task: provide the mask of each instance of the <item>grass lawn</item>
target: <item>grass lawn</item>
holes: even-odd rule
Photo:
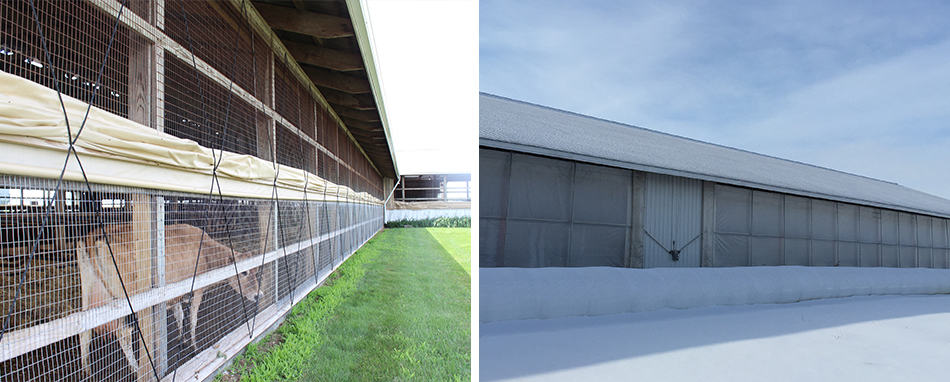
[[[470,228],[395,228],[382,231],[349,259],[321,286],[295,307],[280,328],[263,340],[250,346],[220,378],[226,380],[270,381],[277,380],[331,381],[346,380],[433,380],[446,381],[470,379]]]

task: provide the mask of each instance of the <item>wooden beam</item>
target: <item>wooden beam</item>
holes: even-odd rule
[[[379,112],[375,110],[359,110],[353,109],[340,105],[334,105],[334,109],[340,117],[358,120],[366,122],[380,122]]]
[[[322,38],[334,38],[354,36],[351,21],[347,18],[332,16],[314,12],[302,11],[291,8],[262,3],[254,1],[254,6],[267,22],[272,29],[292,32]]]
[[[300,43],[286,40],[282,40],[283,43],[290,53],[297,61],[301,63],[339,71],[354,71],[363,69],[363,64],[362,59],[359,55],[343,51],[321,47],[317,45]]]
[[[384,151],[387,152],[389,151],[387,150],[385,150],[379,147],[374,146],[370,146],[368,149],[374,152],[380,153]]]
[[[310,66],[301,66],[304,71],[314,84],[320,87],[333,89],[351,94],[360,94],[371,93],[372,90],[368,81],[365,79],[321,68]]]
[[[362,94],[356,95],[342,92],[328,88],[324,88],[321,92],[324,96],[327,102],[337,105],[345,106],[353,109],[362,110],[376,110],[376,105],[370,94]]]
[[[252,26],[275,52],[283,55],[286,50],[279,38],[257,9],[246,2],[241,0],[228,0],[240,13],[246,15],[247,19]],[[295,75],[308,89],[320,104],[330,109],[333,109],[323,96],[321,91],[303,70],[299,63],[294,62],[290,69]],[[362,147],[358,147],[373,169],[381,176],[383,176],[377,165],[362,149]],[[330,110],[330,114],[333,120],[342,126],[343,122],[340,118],[334,111]],[[327,152],[326,148],[321,146],[320,151]],[[267,112],[272,112],[271,107],[266,107]],[[355,138],[351,137],[349,138],[355,142]],[[98,1],[108,1],[106,0],[95,0]]]
[[[357,120],[341,116],[346,126],[355,129],[367,131],[382,131],[382,125],[378,122],[369,122]]]
[[[385,137],[381,134],[377,132],[371,132],[359,131],[359,133],[354,135],[361,143],[373,145],[375,144],[379,144],[381,139],[385,139]]]
[[[375,156],[382,155],[388,155],[387,153],[379,151],[368,151],[370,154]]]
[[[371,138],[375,137],[380,136],[379,132],[377,131],[362,130],[358,129],[354,129],[354,136],[360,138],[360,137],[367,138]]]
[[[355,137],[363,144],[376,144],[375,137],[376,134],[372,133],[366,133],[362,132],[358,134],[354,134]]]
[[[307,6],[304,1],[305,0],[292,0],[292,2],[294,6],[297,10],[304,11],[308,11]],[[310,40],[315,44],[319,46],[323,46],[323,40],[313,36],[310,36]]]

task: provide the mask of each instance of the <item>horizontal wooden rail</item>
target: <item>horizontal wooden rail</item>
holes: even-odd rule
[[[92,329],[130,314],[127,302],[122,299],[115,299],[111,303],[91,309],[74,313],[52,321],[7,333],[0,345],[0,362],[10,359]],[[382,216],[346,228],[327,233],[311,239],[291,244],[281,248],[237,262],[237,271],[242,272],[268,264],[288,254],[292,254],[366,225],[381,222]],[[192,277],[184,280],[169,284],[161,288],[156,288],[130,296],[133,308],[137,312],[190,292]],[[235,275],[234,265],[229,264],[201,274],[195,278],[194,289],[200,289],[224,281]]]

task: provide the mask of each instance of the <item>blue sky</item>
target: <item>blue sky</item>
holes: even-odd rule
[[[896,182],[950,199],[950,27],[950,1],[799,1],[777,2],[749,1],[510,1],[480,0],[479,83],[481,91],[694,138]]]

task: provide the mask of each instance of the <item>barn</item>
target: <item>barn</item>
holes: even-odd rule
[[[14,0],[0,2],[0,321],[0,379],[7,381],[48,380],[204,380],[272,327],[384,225],[384,201],[398,178],[363,2],[355,0],[304,1],[70,0]]]
[[[639,268],[668,267],[728,267],[798,265],[807,266],[948,268],[950,201],[894,183],[677,136],[483,93],[480,97],[479,218],[480,267],[577,267],[600,266]]]
[[[410,225],[416,224],[426,220],[444,218],[471,218],[471,199],[472,191],[470,185],[471,175],[466,173],[456,174],[420,174],[402,175],[397,183],[393,196],[386,204],[386,223],[391,226]]]

